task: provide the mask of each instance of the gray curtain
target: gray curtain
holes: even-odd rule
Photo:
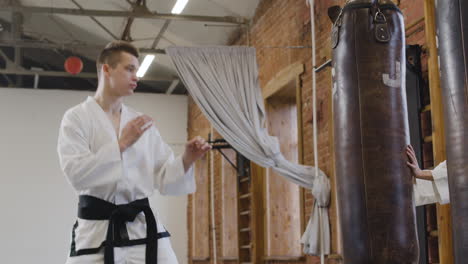
[[[258,70],[254,48],[244,47],[222,46],[218,47],[172,47],[166,48],[166,52],[173,61],[181,79],[196,103],[216,130],[240,153],[252,161],[266,168],[270,168],[280,175],[297,184],[311,190],[316,202],[314,206],[312,215],[302,239],[305,253],[314,255],[329,254],[330,248],[330,238],[328,212],[327,208],[329,203],[330,191],[330,185],[327,176],[319,169],[317,175],[314,167],[292,163],[285,159],[280,150],[280,145],[277,138],[269,135],[265,123],[266,119],[262,95],[258,83]]]

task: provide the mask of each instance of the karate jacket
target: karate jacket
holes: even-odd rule
[[[93,97],[88,97],[86,101],[66,111],[61,123],[58,141],[58,154],[61,167],[66,178],[76,191],[78,195],[90,195],[115,204],[126,204],[139,199],[150,197],[156,189],[163,195],[181,195],[193,193],[196,187],[192,167],[185,173],[181,156],[175,157],[171,149],[162,139],[155,125],[145,131],[139,139],[122,153],[119,148],[117,135],[110,119]],[[99,247],[106,238],[106,233],[109,222],[100,220],[86,220],[78,218],[72,230],[72,240],[73,250],[93,249]],[[133,222],[126,222],[129,240],[146,238],[146,226],[144,214],[140,213]],[[122,105],[119,136],[127,123],[142,114],[123,104]],[[158,232],[166,231],[158,217],[157,212],[153,209],[156,218]]]
[[[414,198],[416,206],[417,206],[435,203],[446,204],[450,202],[448,182],[447,174],[447,168],[446,161],[444,161],[432,170],[434,181],[425,180],[417,179],[413,189],[414,191]]]

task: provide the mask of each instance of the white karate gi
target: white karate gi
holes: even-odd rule
[[[416,206],[417,206],[435,203],[446,204],[450,202],[447,172],[447,168],[446,161],[444,161],[432,170],[434,181],[416,179],[416,184],[414,184],[414,198]]]
[[[113,124],[101,107],[92,97],[88,97],[86,101],[68,110],[65,114],[62,121],[58,141],[58,153],[61,167],[67,179],[79,195],[91,195],[115,204],[124,204],[151,196],[156,188],[162,195],[180,195],[195,192],[195,182],[192,168],[185,174],[181,156],[175,157],[168,145],[164,143],[158,131],[154,125],[150,128],[131,146],[121,154],[119,149],[118,140]],[[109,220],[86,220],[78,218],[74,239],[76,250],[99,247],[105,239]],[[145,263],[145,244],[136,246],[115,248],[115,263]],[[160,238],[158,242],[158,264],[171,264],[178,263],[168,238]],[[140,213],[133,222],[126,222],[129,239],[133,240],[146,237],[146,223],[144,214]],[[68,257],[66,264],[79,263],[103,263],[103,249],[97,254]],[[119,136],[127,123],[141,114],[122,104]],[[158,232],[166,231],[155,210],[153,210],[157,223]]]

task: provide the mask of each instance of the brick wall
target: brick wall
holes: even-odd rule
[[[287,66],[299,61],[305,65],[305,72],[301,75],[303,123],[302,124],[304,144],[304,163],[308,165],[314,165],[312,119],[312,94],[311,53],[310,11],[304,0],[262,0],[258,6],[250,28],[241,30],[232,36],[231,45],[249,45],[257,48],[257,60],[259,68],[259,79],[261,88],[280,71]],[[333,145],[329,143],[332,139],[331,90],[331,71],[327,69],[317,74],[317,103],[318,143],[318,165],[331,179],[332,187],[334,184],[332,157]],[[344,4],[345,0],[315,0],[316,53],[317,65],[321,64],[331,57],[330,38],[331,23],[327,15],[327,9],[331,6]],[[411,24],[423,17],[423,0],[404,0],[400,5],[407,25]],[[332,252],[339,254],[336,200],[332,198],[330,210],[330,217],[332,237]],[[413,27],[406,44],[417,44],[424,45],[425,41],[424,28],[424,21],[422,21]],[[189,131],[194,131],[207,122],[197,122],[201,117],[195,104],[191,101],[189,105]],[[313,198],[307,190],[304,196],[305,213],[304,218],[306,223],[310,215],[313,203]],[[216,206],[217,245],[220,246],[220,207]],[[307,256],[304,260],[293,262],[310,264],[319,262],[319,258]],[[216,190],[219,190],[219,179],[215,178]],[[305,48],[285,48],[288,46],[305,46]],[[192,243],[189,234],[189,252]],[[326,263],[339,263],[338,261],[330,260]],[[190,204],[189,202],[188,214],[190,219]],[[425,72],[428,66],[423,66]],[[288,264],[283,260],[282,264]]]

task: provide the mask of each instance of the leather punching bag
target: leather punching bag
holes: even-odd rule
[[[452,220],[454,259],[456,264],[467,263],[468,255],[468,102],[468,0],[438,0],[436,7],[440,65],[441,83],[444,111],[448,175]]]
[[[332,34],[333,58],[333,100],[336,174],[344,263],[349,264],[394,264],[418,263],[419,251],[416,229],[415,211],[413,200],[412,179],[406,161],[405,147],[409,144],[409,133],[405,87],[405,42],[403,18],[399,9],[390,1],[351,0],[341,9],[335,7],[328,9],[334,23]]]

